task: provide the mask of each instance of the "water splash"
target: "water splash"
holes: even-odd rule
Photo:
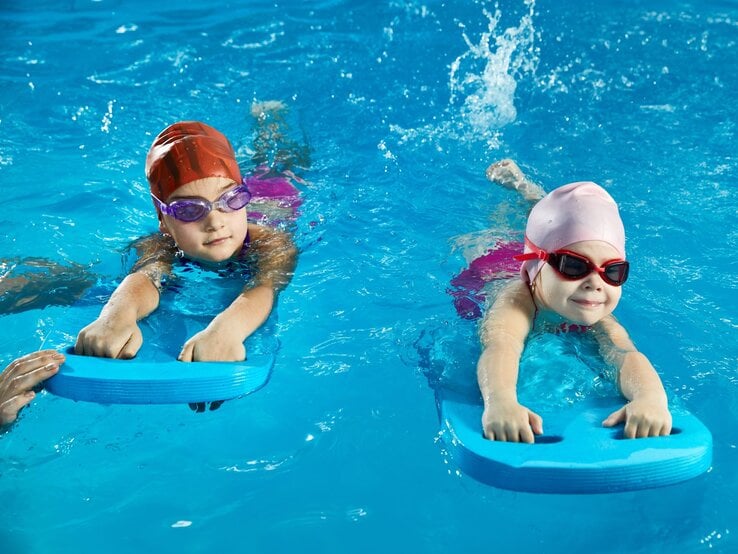
[[[535,73],[538,62],[538,50],[535,44],[535,30],[533,24],[535,0],[524,0],[527,11],[521,18],[517,26],[506,28],[503,32],[498,29],[503,14],[497,5],[493,14],[485,8],[483,12],[489,21],[487,31],[482,33],[477,43],[473,42],[465,32],[461,33],[469,49],[452,63],[449,82],[451,94],[450,102],[451,106],[462,102],[461,115],[466,122],[493,147],[498,143],[499,129],[516,120],[517,112],[514,102],[518,81],[527,75]],[[460,24],[461,29],[465,28],[465,24]]]

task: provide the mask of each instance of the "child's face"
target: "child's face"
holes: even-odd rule
[[[245,207],[231,212],[223,212],[214,208],[202,219],[192,222],[184,222],[163,214],[159,225],[161,232],[171,235],[179,248],[189,257],[203,261],[216,262],[224,261],[238,254],[242,249],[248,227]],[[237,185],[231,179],[220,177],[209,177],[190,182],[178,188],[164,201],[169,203],[176,199],[189,198],[201,198],[211,202],[217,200],[222,194]]]
[[[622,287],[610,285],[595,271],[579,280],[568,280],[558,274],[555,269],[548,264],[544,264],[536,279],[536,295],[545,307],[554,311],[571,322],[586,325],[592,325],[611,313],[619,302],[622,292]],[[601,241],[583,241],[568,245],[566,249],[590,259],[595,265],[600,266],[606,262],[620,257],[616,249],[608,243]]]

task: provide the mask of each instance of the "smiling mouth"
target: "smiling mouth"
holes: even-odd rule
[[[597,301],[593,301],[578,299],[573,299],[573,302],[583,307],[594,308],[602,306],[604,302]]]
[[[218,238],[205,242],[204,245],[207,246],[213,246],[218,245],[226,241],[230,237],[220,237],[222,238]]]

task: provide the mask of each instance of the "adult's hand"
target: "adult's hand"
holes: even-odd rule
[[[35,396],[34,387],[58,372],[60,366],[65,360],[64,355],[54,350],[45,350],[32,353],[17,359],[10,363],[0,375],[0,428],[15,421],[19,410],[31,402]]]

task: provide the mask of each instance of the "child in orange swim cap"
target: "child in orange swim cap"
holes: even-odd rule
[[[146,158],[146,173],[150,186],[151,196],[158,214],[161,233],[172,237],[179,250],[189,258],[207,262],[219,262],[236,257],[250,244],[246,214],[246,206],[250,199],[250,193],[242,180],[233,148],[225,136],[215,129],[201,122],[185,121],[168,126],[155,138]]]
[[[606,418],[602,425],[611,426],[625,422],[624,434],[628,438],[667,435],[671,432],[671,417],[667,405],[667,397],[658,375],[647,358],[637,350],[626,331],[611,314],[620,300],[623,285],[627,279],[629,266],[625,258],[625,234],[616,203],[602,187],[590,182],[571,183],[558,188],[548,194],[527,179],[510,159],[491,165],[486,174],[494,182],[516,190],[534,205],[527,221],[524,253],[514,258],[523,262],[519,279],[514,279],[502,288],[487,311],[479,330],[483,349],[477,365],[478,380],[485,406],[482,419],[484,435],[491,440],[533,443],[535,434],[543,434],[543,423],[540,416],[518,402],[516,392],[519,362],[528,336],[538,319],[556,323],[552,328],[594,333],[605,358],[617,371],[617,384],[629,403]]]
[[[244,342],[269,316],[278,293],[290,280],[296,260],[296,249],[289,235],[271,226],[258,224],[247,218],[247,206],[253,195],[246,183],[254,178],[243,179],[231,144],[223,134],[203,122],[183,121],[166,127],[154,140],[146,158],[146,175],[150,185],[151,198],[157,212],[161,234],[144,240],[138,249],[142,254],[132,273],[123,280],[96,320],[80,331],[75,348],[78,354],[118,358],[132,358],[142,345],[142,334],[136,322],[157,308],[162,282],[171,272],[175,258],[182,257],[207,265],[242,259],[254,260],[254,276],[235,300],[213,319],[208,326],[185,342],[179,355],[181,361],[239,361],[245,359]],[[297,190],[282,176],[283,189],[289,188],[296,198]]]

